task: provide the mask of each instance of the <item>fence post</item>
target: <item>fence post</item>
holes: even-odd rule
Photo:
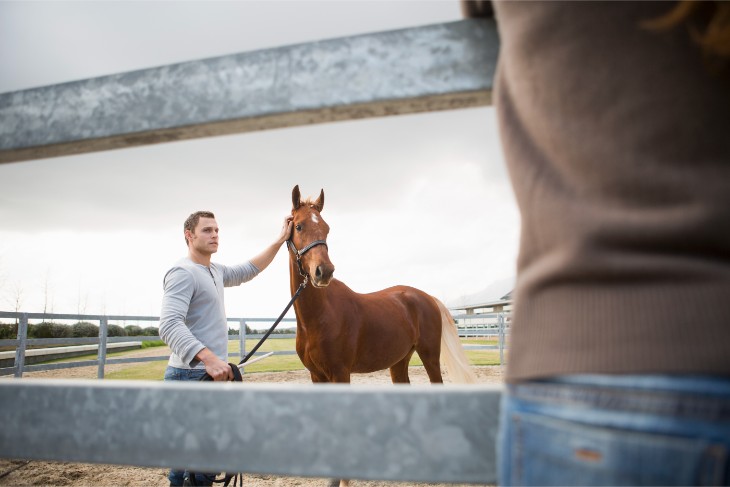
[[[245,320],[241,319],[239,322],[239,345],[240,355],[241,361],[245,355],[246,329],[246,325]],[[244,367],[239,367],[242,374],[244,373]]]
[[[15,366],[15,378],[22,378],[24,366],[26,348],[27,344],[28,320],[27,313],[21,313],[18,329],[17,338],[19,341],[16,351],[14,366]]]
[[[100,321],[99,337],[98,360],[98,379],[103,379],[104,377],[105,360],[106,360],[107,331],[108,325],[106,317],[103,317]]]
[[[504,326],[504,313],[500,312],[498,316],[499,344],[500,366],[504,366],[504,331],[505,333]]]

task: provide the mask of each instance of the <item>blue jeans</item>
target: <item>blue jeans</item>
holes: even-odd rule
[[[206,373],[204,369],[182,369],[168,366],[165,372],[164,381],[198,381]],[[171,486],[183,486],[184,479],[189,473],[188,471],[170,470],[168,477]],[[196,485],[203,486],[209,486],[213,484],[213,480],[217,474],[213,473],[205,473],[195,472]]]
[[[499,485],[512,485],[727,485],[730,481],[730,378],[691,376],[634,376],[578,375],[509,385],[502,400],[498,453]]]

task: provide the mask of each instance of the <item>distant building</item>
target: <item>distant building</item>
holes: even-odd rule
[[[496,281],[480,292],[457,299],[448,303],[447,306],[456,317],[460,315],[472,315],[481,313],[505,311],[511,310],[512,298],[512,294],[515,282],[515,278],[509,278]]]

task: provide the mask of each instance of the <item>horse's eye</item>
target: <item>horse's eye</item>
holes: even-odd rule
[[[297,231],[301,231],[302,228],[300,224],[297,224],[295,228],[296,228]]]

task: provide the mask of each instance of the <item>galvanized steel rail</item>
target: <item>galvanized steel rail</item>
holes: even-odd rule
[[[495,446],[501,388],[494,386],[403,386],[297,385],[128,381],[30,380],[0,380],[0,414],[3,419],[3,431],[0,437],[0,458],[46,460],[156,467],[188,468],[201,471],[235,471],[291,476],[487,484],[496,482]]]
[[[217,57],[15,92],[0,94],[0,163],[42,158],[187,139],[326,122],[489,105],[499,48],[499,40],[495,21],[487,19],[469,19],[461,21],[342,38]]]

